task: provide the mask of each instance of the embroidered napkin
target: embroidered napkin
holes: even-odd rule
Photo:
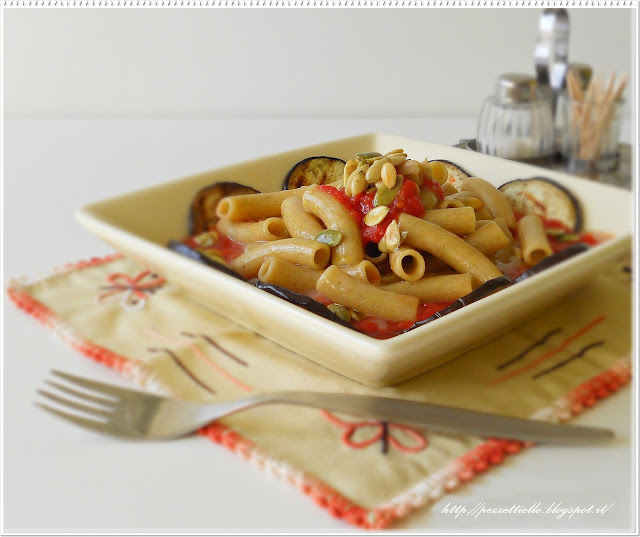
[[[237,398],[252,392],[283,390],[304,390],[372,394],[403,398],[541,420],[566,421],[628,382],[631,374],[631,276],[628,260],[622,260],[556,307],[512,331],[436,369],[398,385],[382,389],[370,389],[315,364],[197,305],[178,287],[118,254],[69,265],[44,278],[15,280],[7,291],[14,303],[51,328],[80,352],[129,376],[145,389],[196,402],[214,402]],[[372,420],[315,409],[275,406],[256,408],[210,424],[199,432],[295,486],[334,516],[361,528],[382,529],[411,511],[437,499],[527,446],[521,442],[432,432],[425,428]]]

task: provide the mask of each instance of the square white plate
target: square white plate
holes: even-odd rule
[[[176,180],[147,189],[90,204],[78,210],[75,216],[81,224],[123,253],[187,290],[196,301],[230,319],[319,364],[359,382],[374,387],[390,386],[427,371],[508,330],[556,303],[584,284],[600,270],[630,249],[632,198],[630,192],[568,175],[462,149],[384,134],[373,133],[315,145],[264,157]],[[544,176],[557,180],[577,196],[583,207],[585,229],[611,232],[615,238],[550,269],[414,330],[387,340],[378,340],[331,322],[248,284],[171,251],[165,247],[169,239],[182,239],[188,234],[188,211],[192,198],[200,188],[221,181],[231,181],[249,185],[263,192],[280,190],[285,176],[293,164],[309,156],[328,155],[347,160],[359,152],[376,151],[383,152],[402,147],[411,159],[446,159],[498,186],[512,179]]]

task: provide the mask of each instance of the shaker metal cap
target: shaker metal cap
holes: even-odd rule
[[[512,73],[499,75],[495,85],[495,94],[498,99],[504,102],[511,102],[515,103],[522,102],[530,102],[536,100],[538,87],[536,78],[531,75]]]

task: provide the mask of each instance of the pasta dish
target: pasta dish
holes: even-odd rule
[[[234,183],[220,183],[201,190],[193,200],[191,235],[180,242],[210,262],[252,283],[305,296],[327,310],[329,316],[375,338],[389,338],[440,316],[470,296],[482,297],[517,281],[538,265],[597,243],[603,238],[576,229],[573,223],[554,219],[547,213],[523,212],[522,206],[488,181],[465,174],[452,180],[450,162],[409,159],[401,148],[384,153],[362,153],[345,162],[331,157],[312,157],[295,165],[282,191],[261,193]]]

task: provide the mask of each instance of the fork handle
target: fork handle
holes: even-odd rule
[[[613,435],[611,430],[591,427],[571,426],[510,417],[432,404],[385,397],[363,395],[315,392],[299,392],[291,391],[259,394],[229,403],[224,415],[228,415],[250,407],[266,404],[291,404],[318,408],[378,419],[407,423],[428,427],[433,430],[446,433],[479,435],[485,437],[495,437],[508,438],[537,442],[553,442],[573,444],[582,444],[612,439]]]

